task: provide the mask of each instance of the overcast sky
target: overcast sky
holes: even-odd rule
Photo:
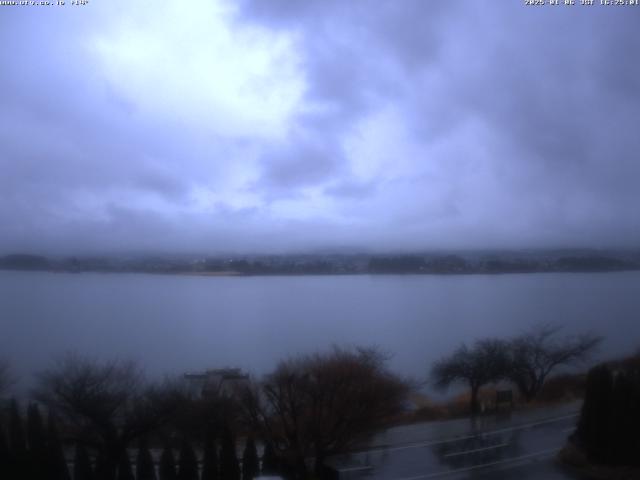
[[[325,248],[402,249],[563,246],[639,246],[640,235],[640,7],[596,6],[527,7],[519,0],[494,2],[401,0],[93,1],[77,8],[68,0],[66,7],[0,6],[0,252],[29,251],[68,253],[126,251],[209,252],[259,252]]]

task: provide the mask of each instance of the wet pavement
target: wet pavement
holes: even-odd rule
[[[574,479],[581,478],[554,462],[557,452],[565,445],[567,438],[575,428],[580,404],[570,404],[554,408],[500,416],[486,416],[474,421],[468,419],[418,424],[392,428],[377,436],[369,443],[364,451],[334,458],[332,463],[340,473],[340,479],[375,479],[414,480],[434,478],[475,479]]]

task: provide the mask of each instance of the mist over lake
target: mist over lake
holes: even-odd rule
[[[640,272],[601,273],[589,274],[431,275],[215,277],[127,274],[71,274],[0,271],[0,350],[10,361],[14,372],[21,381],[17,388],[27,389],[33,372],[49,367],[55,356],[71,350],[101,358],[131,358],[139,361],[151,376],[236,365],[258,375],[270,371],[279,360],[293,354],[315,351],[333,345],[378,345],[394,355],[389,365],[398,373],[424,379],[432,361],[451,352],[459,343],[485,336],[509,337],[538,322],[553,322],[564,326],[564,334],[592,331],[606,337],[598,355],[599,359],[630,353],[640,348]]]

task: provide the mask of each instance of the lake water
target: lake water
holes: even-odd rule
[[[640,272],[581,274],[467,275],[439,276],[424,275],[237,277],[210,277],[128,274],[66,274],[0,271],[0,356],[9,358],[24,387],[33,372],[47,367],[55,356],[71,349],[100,358],[131,358],[139,360],[150,374],[173,373],[236,365],[259,375],[273,368],[278,360],[292,354],[317,350],[336,344],[377,345],[394,354],[390,366],[399,373],[424,379],[432,361],[450,352],[462,342],[490,335],[511,336],[538,322],[555,322],[565,326],[566,334],[592,330],[607,337],[599,357],[630,353],[640,348]]]

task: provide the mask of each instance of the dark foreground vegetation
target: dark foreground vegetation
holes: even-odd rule
[[[388,357],[375,348],[335,348],[329,352],[293,357],[282,361],[273,372],[260,379],[234,374],[233,382],[209,381],[194,384],[191,380],[205,378],[199,375],[149,382],[134,362],[100,362],[76,355],[67,355],[38,376],[31,403],[22,406],[12,399],[0,413],[0,478],[20,479],[171,480],[251,479],[260,474],[277,475],[290,479],[335,478],[325,462],[329,457],[358,448],[377,430],[405,420],[413,385],[386,368]],[[560,337],[556,328],[543,325],[513,339],[481,339],[470,347],[464,345],[432,367],[432,377],[441,388],[458,381],[465,382],[470,388],[470,413],[480,414],[479,390],[487,384],[515,385],[523,402],[531,402],[542,393],[552,370],[585,360],[599,342],[598,336]],[[0,389],[10,389],[9,368],[0,365]],[[610,388],[624,395],[629,385],[616,386]],[[600,415],[601,405],[597,402],[594,415]]]
[[[387,255],[341,254],[237,255],[232,256],[204,257],[182,255],[111,257],[49,257],[27,254],[14,254],[0,257],[0,269],[66,272],[129,272],[179,274],[292,275],[345,274],[490,274],[513,273],[568,272],[601,272],[635,270],[640,270],[640,250],[611,251],[567,249],[563,250],[472,252],[450,254],[438,253]]]
[[[640,478],[640,418],[640,352],[634,356],[618,361],[603,363],[592,368],[587,376],[585,397],[578,426],[575,433],[571,436],[569,444],[562,452],[561,457],[564,461],[577,467],[585,473],[595,478],[628,479]]]
[[[135,364],[124,362],[102,363],[74,355],[66,356],[52,368],[40,374],[31,404],[23,411],[14,399],[3,412],[0,433],[0,478],[20,480],[69,478],[105,480],[146,479],[174,480],[251,479],[260,473],[281,475],[287,478],[327,478],[324,461],[329,456],[349,449],[401,413],[405,407],[409,384],[385,368],[386,357],[374,349],[336,349],[327,353],[295,357],[281,362],[274,372],[260,381],[248,379],[230,386],[208,384],[205,389],[195,390],[177,379],[157,383],[147,382]],[[45,411],[48,421],[41,419]]]

